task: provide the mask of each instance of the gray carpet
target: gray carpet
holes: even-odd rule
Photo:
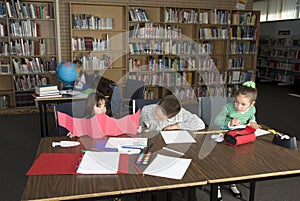
[[[0,195],[0,201],[15,201],[20,200],[26,183],[26,178],[25,173],[32,164],[40,138],[39,129],[39,121],[38,114],[31,114],[29,115],[0,115],[1,128],[0,143],[0,150],[3,158],[1,163],[0,176],[1,180]],[[300,108],[300,98],[293,96],[289,96],[288,93],[294,93],[293,89],[288,87],[277,86],[273,84],[265,83],[258,84],[259,94],[257,102],[257,119],[259,123],[262,123],[292,136],[296,136],[300,140],[300,124],[299,120]],[[282,179],[265,181],[257,183],[256,194],[256,200],[261,201],[294,201],[300,199],[300,192],[299,190],[300,178],[291,178],[287,179]],[[209,201],[209,185],[197,190],[197,200]],[[237,200],[229,194],[226,185],[222,189],[224,201],[228,201]],[[244,196],[242,200],[248,200],[248,184],[238,185]],[[50,114],[50,134],[54,136],[55,130],[52,114]]]

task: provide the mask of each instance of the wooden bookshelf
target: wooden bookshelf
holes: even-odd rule
[[[201,96],[232,96],[239,85],[246,80],[255,78],[259,22],[259,12],[255,11],[242,11],[210,9],[202,9],[174,7],[133,6],[129,5],[129,20],[128,24],[129,36],[129,44],[128,67],[129,77],[136,79],[143,80],[150,86],[159,88],[153,92],[155,97],[161,97],[168,93],[175,93],[181,99],[191,99]],[[141,19],[133,16],[147,16]]]
[[[54,70],[56,66],[57,51],[55,1],[51,0],[42,2],[34,0],[30,1],[22,0],[6,1],[0,1],[0,44],[1,48],[0,59],[0,86],[0,96],[6,96],[9,101],[9,109],[12,110],[22,109],[22,111],[34,109],[35,105],[32,95],[35,86],[44,83],[51,83],[58,84]]]
[[[84,3],[70,2],[71,42],[71,54],[72,60],[77,59],[81,60],[83,64],[83,69],[89,73],[97,72],[102,75],[117,82],[119,82],[126,73],[126,49],[127,39],[126,35],[127,27],[126,21],[127,17],[127,5],[113,5],[89,3]]]
[[[258,70],[257,72],[257,76],[260,80],[267,81],[273,81],[277,82],[281,85],[289,85],[294,84],[294,80],[298,78],[300,74],[300,70],[299,66],[300,60],[300,36],[293,36],[290,35],[286,36],[261,36],[259,42],[259,52],[257,62],[257,66]]]
[[[255,80],[258,41],[259,19],[260,11],[242,10],[219,9],[150,5],[86,3],[70,2],[71,41],[71,53],[72,59],[77,58],[85,62],[85,70],[89,72],[97,72],[119,83],[121,77],[142,80],[147,84],[145,98],[160,98],[170,93],[175,93],[181,99],[191,99],[201,96],[231,96],[241,83],[249,79]],[[113,26],[108,29],[94,30],[78,28],[75,18],[83,15],[91,17],[113,18]],[[96,50],[78,50],[78,40],[88,36],[94,40],[98,37],[104,41],[108,39],[110,46],[106,49]],[[120,55],[118,61],[113,61],[111,65],[99,70],[91,67],[89,58],[93,58],[96,51],[99,55],[110,54],[114,58],[113,52]],[[115,35],[123,35],[119,40],[113,40]],[[117,41],[114,47],[112,41]]]

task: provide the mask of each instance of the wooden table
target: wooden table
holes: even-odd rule
[[[198,144],[192,146],[198,146],[209,151],[211,146],[215,144],[214,148],[209,153],[205,158],[199,159],[200,169],[206,177],[210,185],[211,183],[211,201],[217,200],[217,186],[228,183],[237,183],[250,182],[250,195],[249,200],[254,200],[255,190],[255,181],[272,179],[293,176],[299,176],[300,170],[300,150],[293,150],[276,145],[272,143],[273,134],[269,134],[267,135],[258,137],[255,142],[233,147],[235,146],[229,146],[224,143],[218,143],[216,144],[211,140],[210,135],[206,137],[206,135],[197,135],[196,137]],[[299,142],[297,147],[300,148]],[[197,148],[190,147],[194,150]]]
[[[135,172],[135,174],[111,175],[53,175],[29,176],[27,182],[22,198],[22,200],[60,200],[77,199],[97,197],[113,196],[117,197],[121,195],[135,193],[140,193],[160,191],[164,191],[182,188],[190,188],[190,200],[195,200],[195,187],[207,184],[207,180],[200,171],[200,160],[192,160],[191,164],[184,176],[182,180],[177,180],[151,176],[147,175],[143,176]],[[80,153],[81,148],[87,149],[93,146],[94,141],[87,137],[83,137],[76,139],[82,142],[80,146],[71,148],[51,147],[51,142],[66,139],[71,140],[65,137],[42,137],[37,153],[37,156],[42,153]],[[154,142],[153,151],[160,150],[164,145],[160,135],[157,135],[154,137],[149,139],[148,143]],[[82,144],[86,145],[83,148]]]

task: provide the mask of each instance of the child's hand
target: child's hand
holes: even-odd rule
[[[72,133],[70,132],[66,135],[70,138],[72,138],[76,136]]]
[[[178,125],[177,124],[173,124],[168,126],[167,126],[162,130],[175,130],[179,129]]]
[[[257,124],[257,122],[255,121],[250,121],[248,125],[256,129],[262,128],[262,126]]]
[[[240,123],[241,123],[239,119],[235,118],[230,121],[230,125],[231,127],[240,125]]]
[[[139,126],[137,130],[137,133],[141,133],[142,131],[142,126]]]

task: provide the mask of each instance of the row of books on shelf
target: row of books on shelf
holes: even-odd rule
[[[105,50],[109,50],[109,41],[108,34],[105,34],[104,33],[103,38],[83,37],[73,37],[72,40],[72,50],[75,51],[90,51]]]
[[[144,92],[144,99],[155,99],[156,97],[155,91],[150,89],[146,89]]]
[[[7,25],[3,23],[0,23],[0,35],[1,37],[8,36],[7,31]]]
[[[149,23],[145,23],[143,24],[137,24],[130,26],[129,31],[130,29],[129,36],[131,38],[158,38],[162,39],[167,38],[182,38],[182,28],[176,25],[165,25]]]
[[[236,12],[232,13],[232,22],[230,22],[234,25],[255,25],[256,23],[257,17],[255,13],[251,12]]]
[[[165,11],[165,22],[178,23],[197,23],[198,21],[198,12],[194,9],[187,9],[171,8],[167,8]]]
[[[258,72],[258,77],[261,78],[265,79],[279,82],[283,82],[287,84],[293,84],[295,79],[299,76],[295,75],[293,75],[285,74],[281,72],[271,71],[265,71],[261,70],[259,71]]]
[[[7,11],[8,17],[13,18],[24,18],[43,19],[53,19],[54,17],[53,4],[51,3],[38,4],[26,3],[22,3],[21,4],[19,0],[13,0],[9,1],[6,2],[6,9],[2,3],[0,10],[7,9]]]
[[[35,103],[33,99],[32,93],[20,92],[19,92],[15,94],[16,106],[17,107],[24,107],[35,106]]]
[[[258,33],[258,28],[254,26],[234,26],[230,27],[230,37],[231,39],[244,40],[256,40],[257,38]]]
[[[11,54],[21,56],[44,56],[46,53],[46,44],[45,39],[29,40],[21,38],[19,39],[14,39],[10,41],[10,46]]]
[[[168,8],[166,8],[164,15],[164,22],[169,23],[194,23],[207,24],[224,24],[245,25],[255,25],[256,21],[256,14],[252,12],[234,12],[232,13],[228,10],[221,10],[217,9],[200,11],[199,12],[195,9]],[[142,22],[149,22],[150,20],[147,13],[145,9],[141,8],[130,8],[129,13],[130,21],[137,22],[137,21]]]
[[[89,56],[88,58],[84,57],[83,60],[83,69],[96,70],[102,70],[111,69],[113,64],[113,57],[109,55],[105,54],[104,53],[101,57],[95,56]]]
[[[147,63],[142,63],[142,60],[137,58],[129,58],[129,72],[142,71],[177,71],[185,70],[196,71],[203,71],[216,70],[217,60],[216,58],[208,57],[201,57],[196,59],[195,57],[183,57],[179,58],[165,57],[164,58],[160,55],[156,57],[154,56],[149,56],[145,62]],[[230,62],[236,62],[234,63],[228,63],[232,66],[229,67],[238,67],[243,64],[237,62],[238,58],[236,59],[231,59],[232,61]]]
[[[212,27],[210,28],[200,28],[199,31],[199,39],[229,39],[229,28],[218,28]]]
[[[47,83],[47,78],[39,76],[40,75],[24,75],[18,76],[14,75],[13,78],[16,92],[17,91],[24,91],[35,90],[35,86],[42,85],[48,84]]]
[[[230,11],[226,10],[222,10],[214,9],[215,10],[207,11],[200,11],[199,14],[199,23],[202,24],[230,24]]]
[[[228,74],[228,83],[231,84],[240,84],[247,81],[253,80],[253,75],[254,77],[253,71],[241,72],[243,71],[238,71],[232,70],[234,71],[229,71]]]
[[[113,18],[107,17],[100,17],[91,15],[83,14],[72,14],[72,28],[75,29],[82,29],[101,30],[109,30],[113,29]]]
[[[29,20],[23,20],[19,21],[13,20],[9,20],[9,22],[10,36],[15,37],[39,37],[40,35],[40,24],[37,23],[37,22]]]
[[[8,42],[0,42],[0,55],[4,56],[8,56],[9,54],[9,49]]]
[[[135,22],[139,21],[140,22],[149,22],[150,20],[147,14],[145,9],[141,8],[132,8],[130,9],[129,10],[129,17],[130,19],[128,20]]]
[[[296,72],[300,72],[300,63],[294,62],[296,63],[284,62],[279,61],[265,60],[258,60],[258,67],[269,68],[279,69],[292,71]]]
[[[25,58],[17,59],[13,58],[12,60],[14,69],[14,71],[16,74],[20,74],[39,73],[44,73],[54,71],[57,65],[55,56],[54,58],[53,56],[50,61],[46,61],[44,58],[42,59],[38,57],[34,57],[36,58]]]
[[[245,60],[247,60],[243,57],[238,57],[240,58],[234,58],[228,59],[228,69],[244,69],[245,67]]]
[[[244,42],[238,42],[234,41],[230,43],[230,53],[233,54],[255,54],[256,52],[256,44],[257,43],[248,41]]]
[[[194,85],[219,84],[225,84],[227,79],[227,72],[213,72],[209,71],[199,72],[195,75],[194,76],[192,72],[188,72],[182,71],[184,72],[165,72],[164,74],[160,73],[142,74],[143,73],[137,74],[132,73],[128,76],[132,79],[136,79],[144,81],[147,85],[151,85],[153,86],[157,85],[162,86],[169,86],[167,87],[176,86],[190,86]],[[242,80],[241,76],[238,78]],[[234,79],[238,79],[235,76]]]

